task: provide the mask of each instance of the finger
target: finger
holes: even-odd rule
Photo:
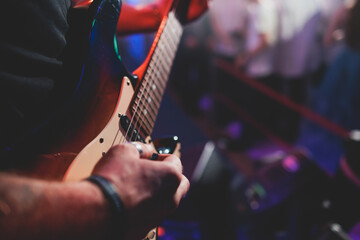
[[[175,166],[176,170],[180,172],[181,173],[182,173],[183,167],[181,162],[179,158],[175,155],[172,154],[167,156],[161,161],[164,162],[168,163],[170,164],[174,166]]]
[[[182,178],[178,188],[175,194],[175,200],[178,206],[179,202],[180,204],[181,199],[185,197],[190,188],[190,183],[188,179],[183,175],[182,174]]]
[[[156,159],[154,157],[153,160],[156,160],[162,161],[166,158],[170,156],[172,154],[157,154],[157,155]]]
[[[139,155],[139,158],[147,159],[151,159],[153,157],[154,149],[151,144],[146,144],[139,142],[129,142],[130,145],[134,146],[134,150],[135,148]]]

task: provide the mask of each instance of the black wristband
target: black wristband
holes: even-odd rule
[[[93,175],[85,179],[97,185],[102,191],[105,197],[108,201],[109,203],[112,216],[112,232],[110,233],[110,237],[116,237],[116,239],[124,239],[125,231],[125,211],[123,203],[116,190],[112,183],[107,179],[101,176],[97,175]]]

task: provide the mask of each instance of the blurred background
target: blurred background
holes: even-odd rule
[[[191,182],[190,192],[183,200],[178,210],[159,227],[159,239],[173,240],[194,239],[236,239],[253,240],[314,239],[318,240],[341,239],[360,239],[360,142],[360,39],[360,2],[351,0],[210,0],[210,10],[200,18],[184,27],[184,31],[153,133],[153,138],[178,136],[182,145],[181,151],[185,174]],[[153,33],[118,38],[121,55],[130,70],[135,70],[144,60],[155,37]],[[153,2],[142,0],[126,0],[131,5]]]

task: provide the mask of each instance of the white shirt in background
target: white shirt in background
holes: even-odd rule
[[[234,57],[241,50],[242,46],[242,39],[240,38],[245,28],[245,24],[246,8],[247,0],[211,0],[210,5],[209,12],[212,28],[214,32],[216,41],[215,42],[214,51],[219,54],[230,57]]]
[[[274,58],[275,44],[277,40],[278,30],[278,15],[276,6],[273,0],[260,0],[257,2],[250,2],[247,8],[248,14],[246,30],[246,41],[245,46],[246,52],[252,52],[258,46],[260,41],[261,41],[260,34],[265,34],[268,44],[267,48],[263,50],[251,58],[246,66],[248,74],[254,77],[260,77],[269,75],[273,73],[273,64]]]
[[[278,74],[290,78],[294,78],[301,77],[317,69],[322,61],[323,57],[322,39],[321,20],[320,6],[317,0],[277,0],[278,2],[280,24],[279,39],[276,54],[276,58],[275,67]]]

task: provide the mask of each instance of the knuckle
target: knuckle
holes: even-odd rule
[[[178,177],[181,172],[179,170],[177,166],[171,163],[167,163],[165,166],[165,170],[169,176],[170,177]]]
[[[116,153],[122,152],[126,151],[126,146],[123,144],[120,144],[113,146],[112,151]]]
[[[177,171],[182,172],[183,168],[181,161],[176,155],[170,155],[169,157],[171,160],[171,164],[175,167]]]
[[[144,150],[149,152],[153,152],[154,150],[153,146],[150,144],[144,144]]]
[[[131,146],[131,144],[118,144],[113,147],[113,151],[117,154],[137,154],[137,151],[135,147]]]

